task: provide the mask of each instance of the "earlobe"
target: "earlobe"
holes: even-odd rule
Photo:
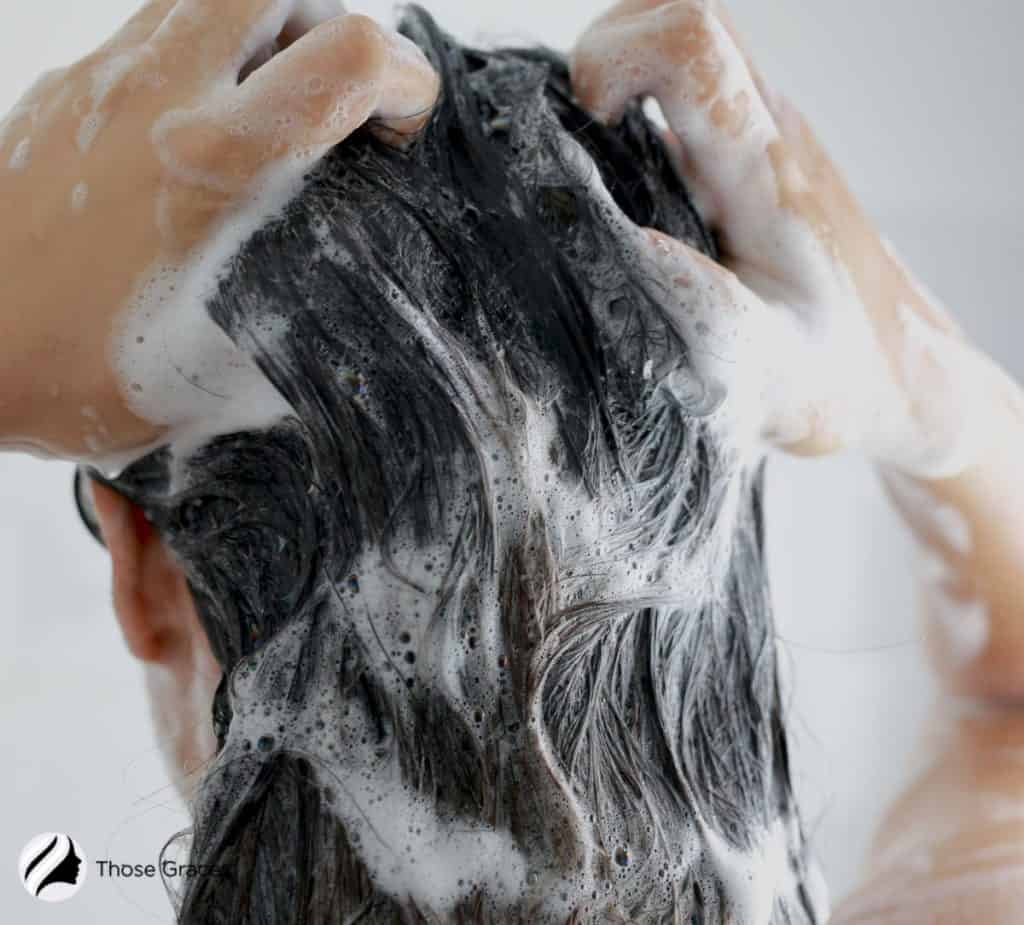
[[[191,606],[191,600],[184,574],[138,506],[102,484],[91,482],[94,504],[102,535],[111,556],[114,608],[128,648],[136,657],[145,662],[168,665],[189,646],[186,622],[180,619],[182,608]]]

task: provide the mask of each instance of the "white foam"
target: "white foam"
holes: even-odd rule
[[[154,267],[119,320],[113,341],[112,360],[130,408],[137,416],[169,431],[160,441],[170,443],[177,456],[185,456],[210,438],[220,434],[272,426],[292,411],[255,364],[250,352],[254,346],[267,343],[275,333],[256,326],[249,330],[240,349],[209,316],[206,306],[216,292],[222,274],[245,240],[294,198],[302,184],[302,174],[289,164],[268,169],[250,200],[224,221],[200,251],[181,264]],[[95,463],[118,466],[152,448],[147,446]]]
[[[732,253],[758,255],[758,261],[736,266],[741,279],[710,265],[683,248],[655,239],[655,254],[659,272],[672,280],[689,312],[677,316],[703,378],[719,383],[727,394],[725,419],[748,457],[765,452],[762,437],[778,443],[796,443],[810,436],[814,407],[827,407],[844,428],[847,441],[862,440],[876,423],[877,393],[893,380],[880,356],[850,276],[838,271],[813,231],[778,204],[778,183],[767,152],[780,138],[770,114],[750,92],[750,78],[739,52],[712,17],[710,27],[717,40],[709,54],[722,56],[722,84],[715,99],[695,104],[682,80],[679,97],[660,96],[660,104],[674,130],[684,141],[690,161],[702,167],[700,176],[687,175],[688,188],[701,203],[704,220],[725,223]],[[644,77],[634,72],[634,58],[620,56],[621,34],[612,28],[588,40],[588,54],[596,57],[602,48],[610,63],[601,70],[609,84],[602,93],[617,100],[621,82],[643,83]],[[726,137],[708,118],[716,102],[740,107],[745,99],[750,108],[739,137]],[[661,74],[673,65],[654,54],[646,66]],[[786,283],[759,267],[787,267],[792,283]]]
[[[27,137],[20,140],[15,147],[8,162],[8,168],[12,170],[24,170],[28,165],[30,160],[32,143],[31,138]]]
[[[963,667],[973,662],[984,652],[990,637],[990,617],[988,609],[983,601],[977,598],[965,597],[958,590],[957,576],[943,560],[935,555],[921,551],[922,565],[920,571],[927,614],[941,634],[946,654],[951,658],[954,667]]]
[[[360,854],[372,873],[375,886],[396,898],[412,897],[420,907],[447,912],[478,889],[493,900],[507,904],[517,898],[525,888],[526,864],[510,834],[461,820],[453,820],[453,824],[444,824],[426,800],[415,795],[400,780],[397,764],[391,766],[391,784],[377,771],[371,781],[358,775],[349,789],[348,797],[361,811],[362,820],[348,819],[349,831],[364,831]]]
[[[990,638],[990,616],[986,605],[962,574],[973,548],[972,536],[969,522],[956,508],[940,501],[915,479],[892,469],[883,469],[881,473],[886,489],[914,532],[917,542],[918,573],[927,617],[941,636],[944,652],[957,668],[965,666],[982,654]]]
[[[88,199],[89,191],[88,185],[84,182],[79,182],[73,187],[71,195],[71,207],[74,212],[80,212],[84,209]]]
[[[531,512],[542,511],[558,568],[552,612],[561,613],[582,600],[614,611],[649,606],[687,606],[720,593],[739,496],[738,479],[725,500],[717,533],[681,548],[668,548],[667,538],[657,534],[627,553],[628,532],[636,526],[647,531],[643,490],[637,488],[633,518],[619,519],[628,505],[621,496],[592,496],[581,487],[567,485],[549,451],[557,431],[554,410],[511,389],[498,351],[497,368],[483,368],[457,347],[425,307],[411,304],[397,289],[392,292],[393,307],[415,331],[445,371],[443,378],[472,430],[489,497],[500,500],[492,541],[498,548],[521,542]],[[425,907],[443,912],[481,887],[498,904],[517,902],[527,889],[545,908],[537,921],[562,921],[593,893],[597,849],[585,805],[575,797],[570,780],[562,780],[565,819],[572,819],[582,857],[571,883],[549,875],[550,857],[532,865],[508,833],[469,821],[444,818],[402,780],[392,755],[377,755],[365,745],[359,724],[368,720],[345,710],[331,685],[298,713],[279,712],[257,682],[258,670],[247,666],[232,685],[234,720],[229,734],[233,744],[269,737],[281,746],[312,757],[322,785],[336,791],[334,810],[348,831],[357,835],[356,850],[380,888],[397,897],[410,896]],[[381,549],[371,547],[352,565],[351,587],[335,588],[332,620],[367,641],[367,666],[378,685],[400,684],[405,676],[431,686],[461,713],[469,729],[482,729],[500,705],[501,605],[495,576],[473,572],[474,645],[468,646],[454,619],[427,622],[437,603],[462,512],[453,510],[433,541],[423,544],[399,523],[394,526],[390,565],[384,562]],[[778,828],[752,853],[736,852],[714,837],[715,869],[747,923],[767,923],[777,894],[794,895],[784,828]],[[270,643],[257,660],[268,665],[293,664],[306,627],[291,627]],[[699,861],[699,833],[674,833],[681,850],[664,861],[680,878]],[[530,742],[555,779],[564,773],[543,732],[543,718],[534,712]],[[651,887],[650,871],[625,870],[622,890]],[[468,702],[458,674],[469,667],[481,686]],[[461,612],[456,588],[452,612]],[[415,656],[411,668],[401,651]]]
[[[954,556],[965,557],[972,551],[972,536],[969,522],[959,510],[941,501],[916,480],[891,469],[881,469],[883,483],[901,511],[915,529],[920,538]]]
[[[331,793],[327,803],[344,825],[357,853],[369,870],[376,887],[399,900],[411,898],[422,907],[443,915],[479,889],[497,904],[509,904],[520,896],[526,884],[526,862],[510,833],[461,818],[442,819],[428,798],[419,795],[404,778],[394,748],[382,752],[376,745],[375,723],[355,704],[344,700],[335,684],[318,685],[318,696],[295,711],[270,704],[261,684],[261,665],[294,664],[308,627],[293,625],[278,635],[268,646],[236,671],[230,688],[234,716],[224,754],[237,755],[245,743],[246,750],[271,740],[271,747],[293,748],[311,760],[321,786]],[[318,627],[319,632],[339,632],[344,625],[341,608],[334,613],[335,627]]]
[[[789,826],[780,819],[765,833],[752,851],[738,851],[707,826],[702,831],[713,868],[723,887],[730,904],[731,921],[748,925],[771,925],[777,896],[794,894],[795,879],[789,863]]]
[[[437,360],[473,433],[489,494],[504,499],[492,539],[496,547],[522,537],[532,511],[542,511],[558,548],[555,614],[582,600],[606,607],[687,606],[721,592],[740,492],[739,478],[732,481],[715,535],[673,548],[659,532],[636,555],[625,555],[628,530],[665,530],[678,508],[652,527],[643,516],[650,499],[637,489],[633,523],[623,510],[566,485],[548,454],[555,428],[552,410],[507,388],[499,351],[497,369],[481,369],[456,347],[424,307],[411,305],[396,291],[393,308],[411,325]],[[338,690],[328,685],[297,712],[275,705],[258,683],[258,664],[288,664],[308,626],[285,629],[233,682],[228,758],[262,740],[312,756],[323,786],[337,789],[335,813],[357,840],[356,849],[379,886],[396,897],[411,896],[428,908],[448,909],[478,886],[504,902],[514,902],[524,891],[528,862],[508,832],[461,820],[444,818],[402,780],[393,754],[378,755],[359,731],[369,718],[345,712]],[[205,312],[227,265],[246,239],[298,192],[302,171],[323,152],[310,150],[262,177],[257,195],[221,225],[202,253],[176,265],[155,266],[118,326],[113,358],[134,412],[167,429],[176,460],[218,433],[269,426],[291,412],[250,358],[251,341],[236,347]],[[435,547],[414,544],[397,531],[399,578],[383,564],[380,549],[369,549],[354,567],[357,592],[340,591],[330,620],[378,643],[366,656],[377,681],[400,680],[392,651],[401,644],[416,655],[415,671],[444,691],[473,727],[473,712],[499,703],[496,685],[501,613],[493,576],[479,575],[479,642],[469,655],[457,639],[435,640],[408,615],[436,606],[439,577],[426,563],[448,559],[450,537],[440,537]],[[722,427],[732,445],[754,451],[767,384],[758,379],[767,361],[753,362],[766,343],[739,331],[745,307],[738,289],[731,304],[709,282],[710,269],[699,261],[688,267],[674,320],[693,349],[694,370],[661,371],[648,364],[639,372],[665,400],[688,398],[703,388],[715,401],[723,385],[721,407],[709,406],[709,426]],[[767,922],[777,892],[791,888],[785,834],[780,827],[748,856],[711,837],[715,866],[747,923]],[[627,243],[670,291],[673,274],[647,236],[620,215],[590,166],[588,176]],[[585,857],[584,886],[597,848],[568,781],[563,781],[568,814],[577,816]],[[476,660],[484,691],[473,703],[465,703],[455,674],[461,660]],[[163,150],[164,161],[183,179],[216,188],[220,179],[191,170]],[[561,773],[535,714],[533,736],[554,775]],[[158,147],[182,116],[170,113],[153,132]],[[279,331],[253,328],[247,339],[272,344]],[[686,846],[692,855],[672,860],[692,865],[700,845],[695,833]],[[551,899],[571,906],[584,896],[578,883],[566,897]],[[166,200],[157,222],[172,235]],[[765,320],[763,337],[786,340]],[[306,732],[320,720],[323,734]]]
[[[106,121],[106,117],[102,113],[94,112],[83,117],[76,135],[76,143],[80,152],[85,153],[89,151],[98,136]]]
[[[333,146],[327,143],[293,148],[288,157],[268,167],[247,186],[254,192],[224,217],[200,250],[180,260],[155,262],[117,323],[112,353],[114,366],[131,410],[142,419],[170,431],[167,437],[180,457],[211,436],[231,431],[269,426],[291,411],[249,358],[251,343],[264,340],[265,333],[254,329],[241,335],[251,340],[240,351],[208,317],[205,307],[215,292],[223,272],[244,241],[299,192],[305,173]],[[171,141],[177,130],[192,127],[197,114],[192,110],[168,110],[154,122],[150,137],[172,182],[236,195],[238,180],[182,160]],[[301,23],[333,17],[339,10],[335,3],[279,1],[269,5],[241,42],[240,67],[264,41],[274,38],[293,13]],[[229,103],[211,102],[220,129],[243,137],[254,132],[283,137],[289,133],[291,115],[276,111],[263,114],[235,93]],[[98,107],[138,59],[136,53],[125,53],[94,72],[92,94],[80,129],[85,148],[102,125],[88,120],[102,117]],[[324,126],[339,129],[349,121],[352,101],[381,91],[376,81],[342,81],[324,86],[338,95],[333,109]],[[177,247],[168,186],[158,192],[153,218],[169,249]],[[119,466],[154,447],[149,446],[91,461],[102,466]],[[180,2],[171,17],[204,17],[205,4]],[[289,92],[301,96],[307,92],[305,78]],[[422,106],[422,86],[413,92],[418,110]],[[337,31],[349,28],[348,20],[338,20]],[[389,45],[401,46],[405,40],[393,39]],[[419,54],[420,67],[428,68]]]
[[[90,77],[91,88],[88,100],[81,98],[75,101],[75,109],[81,118],[76,137],[77,147],[81,153],[88,153],[107,121],[107,116],[99,111],[112,90],[135,69],[142,58],[142,50],[133,49],[103,59],[93,67]]]

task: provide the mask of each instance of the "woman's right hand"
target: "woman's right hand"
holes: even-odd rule
[[[175,422],[140,409],[139,397],[114,367],[114,331],[152,273],[174,271],[207,246],[224,222],[256,197],[270,171],[299,179],[325,151],[372,118],[377,131],[398,142],[426,121],[438,91],[437,75],[413,43],[360,15],[345,15],[340,0],[152,0],[101,48],[68,68],[43,76],[0,126],[0,391],[0,445],[27,447],[49,454],[94,458],[150,443]],[[141,362],[152,381],[177,375],[169,351],[151,350]]]
[[[682,303],[697,307],[700,320],[689,333],[697,353],[712,357],[738,411],[754,431],[794,453],[817,454],[849,446],[910,474],[931,477],[954,475],[980,459],[996,430],[1006,422],[1012,391],[994,365],[965,342],[951,318],[916,283],[881,238],[805,121],[784,99],[769,90],[742,48],[722,4],[707,0],[624,0],[590,26],[578,43],[572,57],[573,86],[583,105],[604,121],[616,122],[630,100],[650,95],[658,101],[671,130],[667,136],[699,212],[719,238],[724,268],[705,260],[679,242],[651,232],[666,273],[679,286]]]

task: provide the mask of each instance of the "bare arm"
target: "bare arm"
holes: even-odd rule
[[[1018,925],[1024,905],[1024,750],[1024,713],[1017,709],[1003,709],[983,704],[955,706],[947,702],[936,712],[927,748],[933,756],[932,764],[891,807],[876,838],[863,885],[836,908],[832,925],[974,925]]]
[[[992,444],[985,459],[955,477],[938,480],[908,479],[890,472],[885,477],[892,496],[916,536],[924,559],[922,600],[928,645],[946,694],[934,708],[930,729],[921,744],[929,756],[929,765],[889,810],[875,841],[865,884],[837,909],[835,924],[929,922],[944,925],[984,922],[988,925],[1016,925],[1024,908],[1024,598],[1024,497],[1017,487],[1024,466],[1024,412],[1019,391],[1010,384],[992,394],[992,412],[1003,421],[1003,437]]]

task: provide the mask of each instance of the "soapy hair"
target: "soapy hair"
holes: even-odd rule
[[[220,748],[197,793],[193,830],[168,843],[200,871],[173,890],[179,922],[189,925],[375,925],[379,923],[685,923],[822,921],[807,882],[804,842],[792,797],[763,552],[760,466],[743,462],[716,421],[717,392],[692,374],[689,348],[671,317],[666,290],[630,248],[627,224],[655,227],[714,258],[715,242],[697,217],[653,126],[636,105],[614,129],[595,123],[572,99],[565,59],[539,49],[480,51],[462,47],[414,8],[401,27],[425,52],[442,76],[442,100],[421,136],[404,150],[362,132],[329,153],[286,209],[253,235],[233,260],[207,310],[254,359],[295,413],[269,429],[220,436],[186,456],[167,447],[128,467],[113,485],[144,508],[186,571],[205,633],[224,673],[211,718]],[[746,895],[766,865],[775,871],[765,904]]]

